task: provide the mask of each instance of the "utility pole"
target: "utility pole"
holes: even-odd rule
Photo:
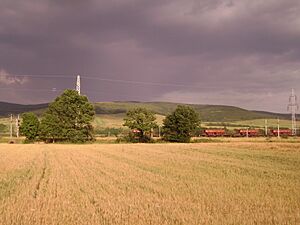
[[[11,113],[10,118],[10,137],[12,140],[13,132],[13,116]]]
[[[249,138],[249,127],[247,127],[246,133],[246,137]]]
[[[81,93],[80,80],[80,75],[77,75],[76,88],[76,90],[80,96]]]
[[[265,123],[265,136],[268,136],[268,120],[266,118]]]
[[[159,139],[161,135],[161,128],[159,124],[158,126],[158,135]]]
[[[299,106],[297,102],[297,95],[296,97],[295,92],[293,88],[292,91],[292,92],[289,98],[288,111],[290,111],[292,115],[292,135],[296,136],[297,134],[297,129],[296,118],[296,114],[299,108]]]
[[[19,137],[19,127],[20,117],[18,113],[16,120],[16,135],[18,139]]]
[[[278,117],[277,124],[277,137],[280,138],[280,121]]]

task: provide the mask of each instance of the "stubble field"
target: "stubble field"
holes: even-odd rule
[[[89,224],[300,224],[300,143],[240,143],[165,144],[148,144],[54,145],[14,145],[0,144],[0,224],[7,225],[13,224],[20,225],[56,224],[66,225]]]

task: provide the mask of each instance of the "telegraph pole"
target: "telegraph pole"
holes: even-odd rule
[[[20,117],[18,113],[16,120],[16,135],[18,139],[19,137],[19,127]]]
[[[80,75],[77,75],[76,88],[76,90],[80,96],[81,93],[81,89],[80,84],[81,86],[80,81]]]
[[[269,121],[265,120],[265,136],[268,136],[268,122]]]
[[[13,132],[13,116],[11,113],[10,118],[10,137],[12,140]]]
[[[158,127],[158,135],[160,139],[161,133],[161,129],[159,124]]]
[[[278,117],[277,124],[277,137],[280,138],[280,121]]]
[[[290,111],[292,115],[292,135],[297,135],[297,129],[296,118],[296,114],[299,108],[299,106],[297,102],[297,95],[296,97],[295,92],[293,88],[292,91],[292,92],[289,98],[288,111]]]

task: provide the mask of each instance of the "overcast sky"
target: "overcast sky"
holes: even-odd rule
[[[65,88],[74,88],[77,73],[82,76],[82,92],[87,95],[91,101],[133,100],[144,101],[166,101],[205,104],[218,104],[233,105],[251,109],[285,112],[291,88],[295,88],[296,93],[300,93],[300,0],[294,0],[78,0],[0,0],[0,101],[23,103],[34,103],[49,102]]]

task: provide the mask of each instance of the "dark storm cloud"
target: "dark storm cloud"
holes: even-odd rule
[[[291,87],[300,88],[300,6],[300,2],[296,0],[235,1],[231,0],[162,0],[158,1],[138,0],[112,0],[108,1],[90,0],[29,0],[25,1],[4,0],[0,1],[0,69],[5,76],[5,80],[15,80],[22,79],[15,74],[48,75],[63,75],[67,77],[54,79],[28,76],[25,83],[5,83],[0,81],[1,100],[31,103],[51,100],[57,93],[46,92],[54,87],[58,89],[73,88],[74,76],[79,73],[83,76],[83,90],[93,101],[126,100],[157,100],[180,101],[196,103],[229,104],[251,108],[278,111],[285,111],[285,100]],[[110,79],[110,81],[86,79],[91,76]],[[32,90],[38,87],[43,91],[38,95]],[[11,91],[1,89],[9,87]],[[142,81],[136,83],[126,81]]]

